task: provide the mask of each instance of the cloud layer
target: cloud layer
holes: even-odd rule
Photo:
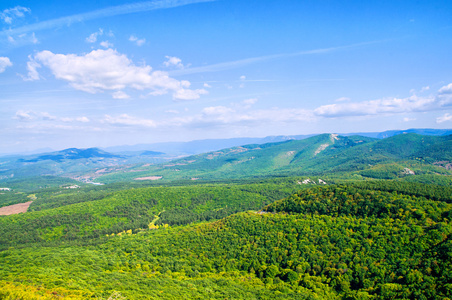
[[[66,81],[75,89],[91,93],[110,91],[114,98],[129,98],[124,89],[131,89],[148,92],[151,95],[160,95],[165,94],[171,91],[174,99],[183,100],[190,100],[199,98],[201,94],[206,94],[207,90],[199,89],[194,90],[188,89],[190,82],[186,81],[179,81],[168,76],[167,72],[159,71],[153,71],[149,65],[136,66],[126,55],[118,53],[115,49],[98,49],[84,55],[68,54],[55,54],[47,50],[39,52],[29,59],[28,66],[28,80],[35,80],[39,79],[38,68],[43,66],[48,68],[57,79]]]
[[[360,116],[366,116],[403,113],[420,112],[439,110],[452,107],[452,83],[439,89],[436,96],[422,97],[415,95],[405,98],[394,98],[371,100],[370,101],[354,102],[338,103],[321,106],[314,110],[314,114],[318,116],[329,118]]]

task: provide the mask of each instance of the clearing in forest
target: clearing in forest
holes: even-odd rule
[[[8,206],[2,207],[0,209],[0,215],[10,215],[15,214],[28,212],[27,211],[30,205],[33,201],[28,201],[28,202],[16,204]]]

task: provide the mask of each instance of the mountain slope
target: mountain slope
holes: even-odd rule
[[[403,171],[411,175],[413,171],[409,168],[415,168],[423,174],[451,174],[444,166],[452,162],[452,136],[423,136],[415,134],[408,134],[398,135],[382,140],[358,136],[352,136],[346,137],[333,134],[324,134],[301,140],[293,140],[277,143],[245,145],[197,155],[175,160],[161,165],[142,168],[140,172],[124,172],[106,175],[99,178],[99,182],[109,182],[121,180],[131,180],[135,178],[147,178],[144,176],[157,176],[164,180],[187,179],[203,179],[207,180],[241,178],[257,176],[304,175],[322,175],[343,172],[358,172],[384,165],[384,170],[393,168],[397,169],[395,177]],[[386,167],[395,164],[395,167]]]

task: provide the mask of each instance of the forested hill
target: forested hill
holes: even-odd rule
[[[424,136],[416,134],[401,134],[380,140],[361,136],[350,136],[346,137],[333,134],[324,134],[301,140],[293,140],[276,143],[245,145],[188,157],[160,165],[141,168],[139,172],[130,173],[124,172],[108,174],[99,178],[99,182],[108,182],[132,179],[145,176],[161,176],[163,180],[186,179],[204,179],[202,180],[241,178],[252,176],[299,175],[325,175],[349,172],[359,176],[388,179],[402,177],[406,175],[450,174],[450,163],[452,163],[452,136]]]
[[[96,148],[81,149],[75,148],[70,148],[64,150],[52,153],[40,155],[36,157],[31,158],[27,159],[19,159],[19,161],[26,162],[36,162],[44,160],[50,160],[54,161],[59,162],[66,159],[70,160],[90,158],[107,158],[120,157],[122,156],[115,155],[101,150]]]
[[[14,299],[285,299],[448,299],[452,297],[451,281],[452,277],[452,226],[450,222],[452,217],[451,190],[445,187],[441,193],[433,195],[434,186],[396,183],[386,186],[384,181],[379,182],[306,188],[288,197],[256,210],[243,211],[263,204],[281,183],[288,189],[290,183],[283,180],[269,184],[156,188],[120,192],[105,199],[22,215],[1,218],[5,246],[0,253],[0,298]],[[157,226],[155,212],[171,210],[165,219],[175,221],[186,215],[185,207],[190,208],[193,217],[218,212],[221,216],[222,208],[235,207],[242,211],[220,219],[180,226],[172,225]]]

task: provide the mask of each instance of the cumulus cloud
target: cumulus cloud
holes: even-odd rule
[[[7,67],[11,67],[12,65],[12,64],[9,58],[7,57],[0,57],[0,73],[1,73],[5,71]]]
[[[16,119],[20,121],[30,121],[34,119],[34,114],[26,111],[18,110],[20,111],[17,111],[14,117],[14,119]]]
[[[157,125],[155,121],[148,119],[143,119],[131,116],[127,114],[121,114],[121,115],[117,117],[113,117],[109,115],[105,115],[103,122],[106,123],[113,125],[122,126],[135,126],[152,127],[156,127]]]
[[[205,83],[202,85],[206,88],[211,88],[211,85],[207,84],[209,83]]]
[[[174,67],[179,69],[183,69],[186,67],[190,66],[190,64],[186,65],[184,65],[183,66],[182,61],[180,58],[176,57],[169,56],[165,56],[166,60],[167,59],[163,64],[164,66],[169,67]]]
[[[144,39],[140,39],[133,35],[132,35],[129,37],[129,41],[133,42],[138,46],[143,46],[141,45],[145,44],[146,40],[143,38]]]
[[[439,93],[442,94],[451,94],[452,92],[452,83],[451,83],[447,85],[442,87],[442,88],[439,89]]]
[[[452,121],[452,115],[448,113],[443,114],[445,115],[439,117],[436,119],[436,123],[441,123],[449,121]]]
[[[73,88],[90,93],[95,93],[109,91],[117,98],[124,98],[126,88],[138,90],[150,90],[149,95],[160,95],[171,91],[174,99],[181,100],[190,100],[199,98],[199,96],[208,92],[203,89],[198,89],[194,90],[188,89],[190,82],[186,81],[179,81],[173,78],[169,77],[167,72],[159,71],[153,71],[149,65],[136,66],[126,55],[118,53],[115,49],[98,49],[84,55],[68,54],[55,54],[47,50],[39,52],[30,58],[27,66],[28,70],[28,80],[35,80],[39,79],[39,74],[36,69],[43,66],[50,70],[56,79],[63,80],[69,83]]]
[[[102,36],[103,34],[103,29],[101,28],[100,27],[98,31],[93,33],[88,37],[84,40],[86,40],[86,42],[91,43],[95,43],[97,40],[98,36]]]
[[[113,47],[113,44],[108,41],[102,41],[100,44],[101,46],[105,48],[109,48]]]
[[[200,98],[200,95],[209,93],[207,91],[203,89],[199,89],[193,90],[181,88],[181,89],[176,90],[173,94],[173,98],[179,100],[192,100]]]
[[[4,9],[0,14],[0,19],[7,24],[12,24],[13,20],[17,18],[21,18],[25,16],[25,13],[30,13],[31,11],[30,9],[25,7],[19,6],[15,6],[14,8]]]

